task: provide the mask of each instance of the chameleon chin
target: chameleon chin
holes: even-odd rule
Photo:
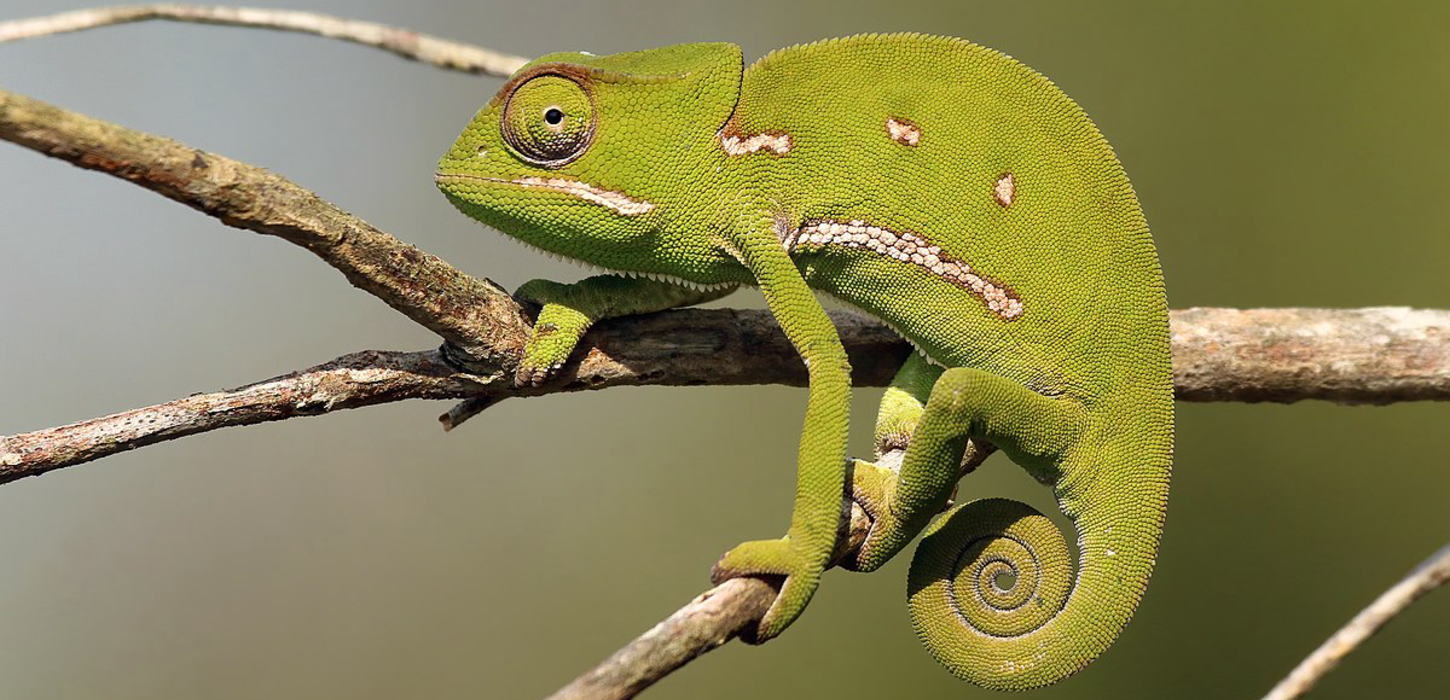
[[[571,284],[532,280],[519,293],[544,304],[515,381],[536,385],[563,364],[588,326],[602,318],[650,312],[719,298],[741,285],[756,287],[809,368],[810,387],[799,451],[797,496],[785,537],[742,543],[720,558],[712,577],[784,576],[784,586],[755,633],[763,641],[782,633],[806,609],[834,547],[842,497],[849,494],[875,521],[849,569],[874,571],[924,531],[910,568],[909,607],[914,626],[931,653],[955,675],[982,686],[1018,690],[1054,683],[1081,669],[1109,646],[1128,622],[1150,578],[1164,520],[1171,464],[1173,419],[1167,307],[1156,252],[1134,193],[1110,146],[1082,110],[1048,79],[1004,54],[959,39],[911,34],[860,35],[781,49],[746,67],[735,44],[690,44],[608,56],[556,52],[522,67],[477,115],[438,164],[437,185],[460,211],[532,246],[603,268],[608,273]],[[880,404],[874,461],[846,460],[849,368],[845,352],[814,291],[832,295],[886,322],[921,351],[903,364]],[[1076,550],[1046,517],[1020,502],[990,498],[970,500],[942,514],[969,440],[994,446],[1048,486],[1075,527]]]

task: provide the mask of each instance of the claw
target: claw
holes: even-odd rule
[[[517,368],[514,379],[514,385],[519,388],[533,388],[541,385],[561,367],[563,363],[556,363],[546,366],[534,366],[526,364],[522,364]]]

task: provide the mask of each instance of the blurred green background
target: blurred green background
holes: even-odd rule
[[[504,403],[445,436],[433,419],[446,405],[416,402],[211,433],[0,487],[0,698],[530,698],[548,693],[702,590],[713,558],[741,539],[778,535],[786,523],[803,391],[777,387],[615,390]],[[252,4],[318,10],[407,26],[527,56],[569,48],[605,53],[701,39],[737,41],[752,58],[781,45],[864,31],[918,30],[963,36],[1010,53],[1052,77],[1098,120],[1132,175],[1158,239],[1173,306],[1450,306],[1450,40],[1450,5],[1437,2],[1015,2],[435,3],[255,0]],[[1256,698],[1340,624],[1450,535],[1450,407],[1429,404],[1365,407],[1180,404],[1176,476],[1160,568],[1133,625],[1099,662],[1041,697]],[[275,375],[360,348],[427,348],[437,341],[290,244],[232,229],[133,186],[0,144],[0,434],[26,431]],[[150,23],[0,46],[0,86],[274,169],[391,232],[510,288],[532,277],[578,278],[577,269],[540,258],[460,217],[432,187],[433,160],[502,81],[438,71],[374,50],[268,31]],[[952,679],[915,642],[904,607],[905,556],[872,576],[831,572],[808,612],[785,636],[760,649],[731,644],[663,682],[649,697],[969,698],[992,695]],[[1316,698],[1450,697],[1450,593],[1439,592],[1374,639],[1322,683]],[[1048,494],[999,457],[963,485],[965,495],[1012,495],[1049,508]],[[856,392],[854,452],[864,455],[878,389]],[[4,19],[84,7],[84,1],[6,0]],[[756,293],[739,293],[727,304],[758,305]]]

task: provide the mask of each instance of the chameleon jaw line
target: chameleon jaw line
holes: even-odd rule
[[[471,180],[505,184],[534,189],[539,189],[567,194],[608,208],[623,216],[638,216],[651,211],[655,205],[647,201],[631,197],[621,192],[605,189],[577,180],[559,177],[542,177],[532,176],[513,179],[508,179],[461,173],[436,172],[435,180],[441,184],[451,179]]]

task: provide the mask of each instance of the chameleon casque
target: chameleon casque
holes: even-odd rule
[[[439,163],[436,183],[460,211],[532,246],[605,269],[608,273],[568,285],[535,279],[518,293],[543,304],[515,381],[537,385],[563,364],[591,322],[713,300],[742,285],[755,285],[809,369],[809,389],[792,517],[786,537],[742,543],[719,559],[713,579],[758,575],[784,577],[779,595],[754,632],[755,641],[770,640],[794,621],[810,601],[835,546],[847,495],[873,517],[872,530],[847,568],[873,571],[925,529],[910,570],[909,606],[916,631],[934,656],[960,678],[996,689],[1024,689],[1053,683],[1081,669],[1109,645],[1131,617],[1151,574],[1162,529],[1170,474],[1173,418],[1167,308],[1155,249],[1133,190],[1109,145],[1081,109],[1046,78],[1002,53],[954,38],[900,34],[855,36],[782,49],[745,68],[739,46],[722,43],[689,44],[615,55],[552,53],[522,67],[472,121]],[[815,292],[846,302],[885,322],[917,347],[885,392],[875,431],[876,461],[846,459],[850,374],[846,353]],[[967,501],[933,520],[949,503],[970,440],[974,450],[995,447],[1047,485],[1077,529],[1077,562],[1057,526],[1026,504],[1000,499]]]

